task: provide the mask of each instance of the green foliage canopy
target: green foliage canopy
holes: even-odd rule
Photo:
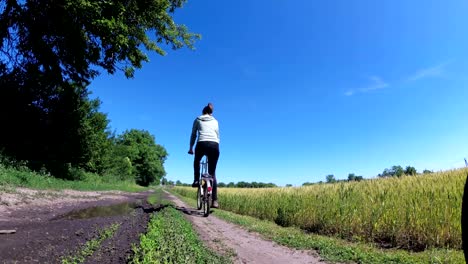
[[[156,1],[124,0],[107,0],[101,1],[89,0],[13,1],[4,1],[0,6],[0,35],[2,56],[0,56],[0,69],[12,71],[25,71],[36,76],[41,76],[47,79],[50,83],[59,84],[66,80],[71,80],[78,83],[88,82],[99,73],[95,68],[101,68],[112,74],[118,70],[123,70],[127,77],[132,77],[136,68],[141,68],[143,62],[150,60],[142,48],[164,55],[163,45],[178,49],[186,46],[192,49],[195,40],[200,38],[199,34],[190,33],[185,25],[176,24],[172,16],[175,10],[182,7],[186,0],[160,0]],[[151,38],[147,34],[154,34]]]
[[[404,174],[409,176],[413,176],[417,174],[417,171],[415,167],[411,166],[407,166],[405,169]]]
[[[0,2],[0,88],[0,111],[5,114],[0,116],[0,122],[4,129],[0,130],[0,150],[15,159],[28,161],[28,165],[33,169],[47,168],[54,176],[73,180],[81,177],[79,173],[69,172],[83,170],[100,174],[113,174],[124,180],[139,175],[139,182],[146,185],[165,173],[160,160],[168,154],[158,145],[152,147],[155,151],[139,151],[139,160],[131,160],[131,155],[126,155],[127,148],[117,144],[116,139],[109,136],[107,116],[99,111],[100,100],[89,100],[87,86],[101,70],[113,74],[117,71],[123,71],[127,77],[133,77],[135,69],[141,68],[143,63],[149,61],[147,51],[165,55],[165,49],[193,48],[194,42],[201,36],[190,32],[185,25],[177,24],[173,18],[174,12],[185,4],[186,0],[159,0],[155,1],[125,0],[81,0],[75,1],[63,0],[38,1],[34,0],[9,0]]]
[[[136,181],[139,185],[147,186],[152,183],[160,184],[160,180],[166,173],[163,164],[166,159],[168,154],[166,150],[163,146],[156,144],[154,136],[149,133],[148,131],[144,130],[131,129],[126,131],[116,139],[117,146],[121,146],[121,150],[131,163],[134,169],[134,173]]]
[[[326,177],[326,182],[328,183],[332,183],[336,182],[335,176],[332,174],[328,175]]]

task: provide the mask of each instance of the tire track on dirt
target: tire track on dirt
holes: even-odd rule
[[[6,208],[9,214],[0,216],[0,229],[13,229],[18,231],[14,234],[0,236],[0,263],[61,263],[61,258],[77,252],[84,243],[96,237],[101,230],[113,224],[120,224],[119,228],[112,238],[106,240],[94,254],[86,260],[86,263],[98,263],[102,264],[113,263],[127,263],[127,258],[131,253],[131,243],[138,243],[140,234],[145,232],[150,215],[155,209],[147,203],[146,199],[151,192],[141,193],[121,193],[110,196],[106,195],[93,197],[84,201],[82,198],[56,197],[50,204],[40,201],[33,200],[30,204],[20,204]],[[141,205],[125,213],[112,214],[101,216],[94,216],[82,218],[67,218],[68,212],[79,211],[100,207],[108,208],[111,206],[121,204],[122,202],[132,204],[140,201]],[[89,192],[76,192],[81,196],[89,194]]]
[[[178,198],[171,194],[166,192],[168,199],[174,202],[178,209],[184,212],[193,224],[201,239],[211,248],[221,254],[229,256],[233,258],[234,263],[258,263],[262,264],[281,263],[324,263],[315,251],[304,251],[291,249],[263,239],[258,234],[249,232],[238,226],[224,221],[214,216],[205,217],[198,211],[193,209],[188,206]]]

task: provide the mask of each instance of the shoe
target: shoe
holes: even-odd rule
[[[195,188],[199,187],[199,181],[195,181],[192,183],[192,187]]]
[[[214,200],[212,203],[212,208],[219,208],[219,205],[217,200]]]

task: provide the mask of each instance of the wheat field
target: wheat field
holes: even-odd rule
[[[344,182],[332,184],[320,184],[302,187],[253,189],[219,188],[219,201],[223,210],[273,221],[282,226],[296,226],[308,231],[320,234],[335,236],[355,241],[375,242],[386,247],[396,247],[417,250],[429,248],[446,248],[461,249],[461,209],[464,184],[468,174],[468,169],[459,169],[418,176],[405,176],[397,178],[372,179],[359,182]],[[195,198],[196,190],[186,187],[175,187],[174,190],[181,195]]]

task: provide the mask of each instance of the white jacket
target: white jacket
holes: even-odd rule
[[[210,141],[220,143],[219,132],[219,128],[218,121],[211,115],[206,114],[198,117],[194,121],[191,135],[190,144],[191,149],[195,143],[196,136],[198,131],[198,142],[203,141]]]

